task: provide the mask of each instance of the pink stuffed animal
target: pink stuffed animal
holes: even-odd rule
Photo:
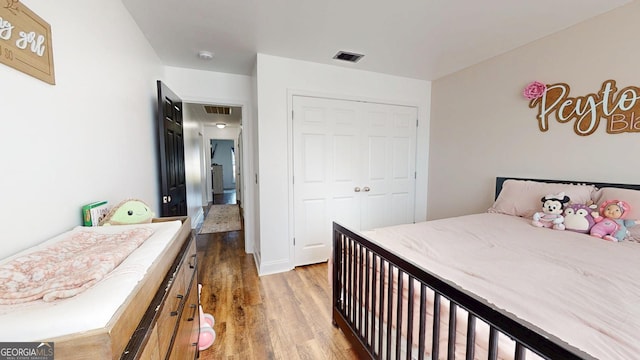
[[[603,215],[596,218],[596,224],[591,228],[590,235],[607,240],[616,242],[624,240],[628,233],[627,228],[636,225],[638,221],[634,220],[628,220],[624,219],[631,209],[630,205],[627,202],[618,200],[607,200],[600,205],[600,214]]]

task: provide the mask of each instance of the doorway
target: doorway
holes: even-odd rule
[[[186,142],[192,145],[190,149],[185,149],[185,160],[188,168],[197,168],[198,175],[193,174],[192,182],[197,179],[198,184],[197,190],[193,191],[192,196],[197,196],[202,209],[214,203],[212,164],[218,163],[224,166],[223,177],[236,180],[228,180],[222,187],[222,194],[235,203],[241,203],[241,193],[239,189],[242,183],[242,167],[240,161],[242,154],[238,144],[242,133],[242,107],[207,103],[196,103],[183,100],[185,129],[187,127],[187,132],[197,134],[189,137],[194,140]]]
[[[235,141],[223,139],[210,139],[210,147],[211,161],[210,165],[212,184],[211,190],[214,204],[233,204],[237,203],[237,153]]]

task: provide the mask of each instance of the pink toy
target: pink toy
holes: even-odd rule
[[[536,212],[533,216],[532,224],[535,226],[540,227],[552,228],[558,230],[565,230],[564,219],[562,214],[565,206],[571,199],[563,192],[553,195],[548,195],[541,198],[543,212]]]
[[[200,351],[206,350],[208,348],[215,342],[216,334],[213,328],[215,321],[214,317],[210,314],[204,313],[202,306],[200,304],[199,309],[200,333],[198,345]],[[202,288],[202,284],[198,284],[198,296],[200,301],[200,297]]]
[[[596,218],[596,224],[591,228],[590,235],[610,241],[618,242],[624,240],[628,233],[627,228],[637,224],[637,220],[628,220],[624,219],[631,209],[630,205],[627,202],[618,200],[607,200],[600,205],[600,214],[603,215]]]

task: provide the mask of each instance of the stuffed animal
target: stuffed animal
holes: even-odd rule
[[[558,230],[565,230],[564,219],[562,214],[565,206],[571,199],[562,192],[560,194],[548,195],[541,198],[542,206],[542,212],[536,212],[533,216],[532,224],[535,226],[540,227],[552,228]]]
[[[564,223],[566,230],[568,230],[587,234],[596,222],[595,220],[599,215],[597,211],[597,204],[570,204],[565,207],[563,214],[564,218]]]
[[[132,199],[123,201],[112,209],[110,211],[100,222],[100,226],[119,225],[134,224],[151,223],[153,218],[155,215],[147,204],[140,200]]]
[[[623,218],[630,212],[631,208],[627,202],[618,200],[607,200],[601,204],[600,209],[601,217],[596,218],[596,223],[590,231],[590,235],[607,240],[616,242],[621,241],[629,234],[627,228],[635,225],[639,222],[636,220],[628,220]]]

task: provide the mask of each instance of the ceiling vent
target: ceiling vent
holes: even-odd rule
[[[344,51],[340,51],[332,58],[334,59],[346,61],[355,63],[359,61],[364,55],[360,54],[352,53]]]
[[[204,105],[204,110],[205,108],[206,113],[211,114],[230,115],[231,113],[231,109],[230,107],[218,106]]]

